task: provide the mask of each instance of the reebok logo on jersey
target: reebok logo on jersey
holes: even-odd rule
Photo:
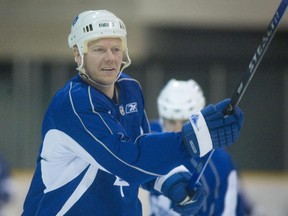
[[[133,113],[134,112],[138,112],[138,109],[137,102],[133,102],[133,103],[126,104],[125,110],[126,114]]]
[[[198,126],[199,114],[193,114],[190,118],[191,122],[196,128],[198,131],[200,130]]]

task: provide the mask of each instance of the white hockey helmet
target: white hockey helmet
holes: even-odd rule
[[[182,81],[174,79],[171,79],[162,90],[159,95],[157,100],[158,106],[158,110],[160,118],[163,118],[177,120],[184,120],[189,118],[193,112],[197,112],[201,110],[205,105],[205,98],[203,92],[201,88],[197,82],[191,79],[187,81]]]
[[[93,11],[86,11],[81,13],[74,18],[71,28],[71,32],[68,38],[68,42],[70,49],[76,44],[81,54],[87,53],[87,44],[89,41],[96,40],[102,38],[120,38],[122,41],[122,47],[125,52],[127,49],[127,41],[126,37],[127,33],[125,25],[121,20],[112,13],[106,10],[97,10]]]
[[[87,46],[89,42],[95,40],[103,38],[120,38],[122,42],[122,46],[123,50],[126,55],[126,59],[122,62],[123,66],[120,71],[127,67],[131,64],[131,61],[128,54],[127,41],[126,37],[127,33],[125,25],[122,20],[117,17],[109,11],[105,10],[93,10],[87,11],[81,13],[74,18],[71,28],[71,32],[68,37],[68,42],[70,49],[76,45],[82,58],[82,64],[79,68],[79,70],[83,70],[83,56],[88,50]]]

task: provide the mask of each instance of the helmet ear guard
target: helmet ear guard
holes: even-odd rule
[[[157,100],[158,108],[160,119],[162,118],[174,120],[184,120],[189,119],[192,113],[200,111],[205,105],[205,98],[202,90],[199,84],[195,81],[191,79],[187,81],[182,81],[174,79],[171,79],[162,90],[159,95]]]

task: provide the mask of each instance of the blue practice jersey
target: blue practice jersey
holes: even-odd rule
[[[223,149],[216,149],[209,162],[200,180],[201,183],[204,187],[207,195],[205,200],[203,206],[202,210],[196,215],[203,216],[244,216],[244,204],[238,190],[239,190],[239,184],[237,174],[232,160],[227,152]],[[163,196],[156,193],[150,193],[151,212],[151,216],[176,216],[180,215],[171,210],[171,204],[170,200]],[[153,120],[150,124],[152,132],[161,132],[162,128],[158,120]],[[189,162],[184,164],[192,173],[197,164],[197,159],[193,159],[194,167]]]
[[[149,125],[145,112],[142,91],[138,82],[123,73],[115,84],[119,90],[119,104],[110,99],[106,95],[89,85],[78,75],[73,78],[54,96],[43,120],[42,133],[43,138],[37,161],[36,169],[25,201],[23,215],[27,216],[64,215],[75,215],[80,216],[99,215],[104,216],[108,215],[115,216],[121,215],[130,216],[137,216],[142,215],[141,203],[138,198],[138,189],[140,185],[152,180],[159,176],[167,173],[173,168],[190,159],[183,146],[180,133],[173,133],[151,134]]]

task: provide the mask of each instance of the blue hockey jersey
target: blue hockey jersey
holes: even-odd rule
[[[173,168],[181,164],[189,158],[183,147],[180,133],[171,133],[151,134],[144,108],[144,102],[141,88],[138,82],[127,75],[123,73],[115,84],[119,90],[119,105],[101,92],[89,85],[78,75],[73,78],[61,89],[54,96],[43,120],[42,133],[42,143],[37,160],[36,169],[27,195],[24,204],[23,216],[68,215],[87,216],[91,215],[112,216],[124,215],[129,216],[142,216],[142,208],[138,197],[138,189],[140,185],[168,172]]]

